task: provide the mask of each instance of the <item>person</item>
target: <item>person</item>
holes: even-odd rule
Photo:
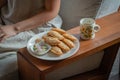
[[[53,27],[61,28],[62,20],[60,16],[58,15],[60,7],[60,0],[0,0],[0,67],[0,80],[5,80],[9,79],[14,80],[13,78],[16,80],[17,74],[17,59],[16,54],[17,50],[21,48],[26,47],[28,40],[33,36],[37,34],[50,29]],[[14,75],[16,77],[13,77]]]
[[[52,27],[56,27],[59,28],[61,27],[62,21],[59,15],[58,14],[60,7],[60,0],[0,0],[0,6],[1,10],[0,17],[1,17],[0,24],[0,51],[15,50],[19,49],[20,48],[25,47],[29,39],[34,35],[41,32],[48,30]]]

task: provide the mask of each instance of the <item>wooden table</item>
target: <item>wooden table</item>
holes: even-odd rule
[[[67,80],[102,80],[107,80],[109,75],[114,61],[118,50],[120,45],[120,13],[117,12],[117,13],[112,14],[96,20],[97,24],[99,24],[101,26],[101,30],[100,31],[96,33],[96,37],[94,39],[85,41],[80,40],[80,48],[76,54],[71,57],[64,60],[58,61],[53,61],[55,62],[50,61],[46,61],[35,58],[29,54],[26,48],[23,48],[19,50],[17,55],[18,59],[18,63],[20,78],[20,80],[45,80],[45,75],[50,72],[66,65],[81,58],[95,54],[95,52],[97,52],[103,50],[105,51],[101,64],[99,68],[95,70],[81,74],[68,78],[64,79]],[[79,38],[79,26],[67,31],[72,34],[73,34]],[[41,77],[39,76],[42,75]]]

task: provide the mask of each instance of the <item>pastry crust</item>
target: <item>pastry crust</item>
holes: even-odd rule
[[[69,48],[73,48],[75,46],[73,42],[71,40],[67,39],[63,39],[63,41]]]
[[[65,32],[64,30],[56,28],[52,28],[47,34],[42,37],[43,40],[44,38],[44,41],[48,44],[52,46],[50,47],[52,47],[50,51],[54,54],[58,56],[59,56],[71,50],[71,48],[74,48],[75,46],[74,41],[78,40],[76,39],[77,38]],[[36,40],[36,42],[38,41],[40,40]]]
[[[63,34],[64,37],[72,41],[76,41],[77,40],[76,37],[75,37],[71,35],[66,33],[67,34]]]
[[[61,41],[58,45],[58,47],[60,47],[64,53],[65,52],[66,52],[70,50],[70,49],[66,44]]]
[[[56,38],[48,36],[44,36],[43,38],[46,43],[52,46],[58,45],[60,42],[61,41]]]
[[[57,46],[53,46],[50,51],[55,54],[59,56],[63,54],[62,50],[58,47]]]
[[[61,34],[65,34],[67,32],[62,29],[58,28],[52,28],[53,31],[56,31],[60,33]]]
[[[59,40],[63,40],[64,38],[61,34],[55,31],[49,31],[47,34],[47,35],[58,38]]]

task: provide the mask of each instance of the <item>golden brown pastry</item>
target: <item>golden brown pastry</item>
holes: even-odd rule
[[[63,40],[64,38],[61,34],[55,31],[49,31],[47,34],[47,35],[58,38],[59,40]]]
[[[67,39],[63,39],[63,41],[69,48],[73,48],[75,46],[73,42],[71,40]]]
[[[59,46],[61,48],[63,52],[66,52],[70,50],[70,49],[65,43],[61,42],[58,44],[58,48]]]
[[[50,51],[55,54],[59,56],[63,54],[62,50],[58,47],[57,46],[53,46]]]
[[[48,36],[44,36],[43,38],[45,42],[52,46],[57,45],[60,43],[60,40],[57,38],[52,37]]]
[[[56,31],[60,33],[61,34],[67,33],[62,29],[58,28],[52,28],[53,31]]]
[[[75,37],[71,35],[66,33],[67,34],[63,34],[64,37],[71,40],[72,41],[76,41],[77,40],[76,37]]]

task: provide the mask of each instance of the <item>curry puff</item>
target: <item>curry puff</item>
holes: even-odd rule
[[[70,50],[70,49],[65,43],[61,42],[58,44],[58,48],[59,46],[61,48],[63,52],[66,52]]]
[[[53,46],[50,51],[55,54],[59,56],[63,54],[62,50],[58,47],[57,46]]]
[[[73,48],[75,46],[73,42],[71,40],[67,39],[63,39],[63,41],[69,48]]]
[[[46,43],[52,46],[57,45],[60,43],[60,42],[61,41],[56,38],[48,36],[44,36],[43,38]]]
[[[58,28],[52,28],[53,31],[56,31],[60,33],[61,34],[67,33],[62,29]]]
[[[64,38],[61,34],[55,31],[49,31],[47,34],[47,35],[58,38],[59,40],[63,40]]]
[[[66,33],[67,34],[63,34],[64,37],[72,41],[76,41],[77,39],[75,37],[71,35]]]

